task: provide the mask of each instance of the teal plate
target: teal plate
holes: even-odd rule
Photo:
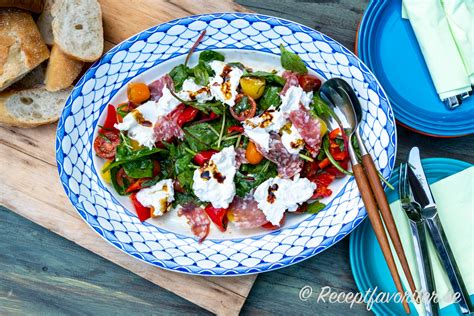
[[[397,293],[395,285],[391,279],[389,270],[384,258],[369,221],[365,220],[350,236],[350,261],[353,275],[357,286],[360,292],[364,294],[370,289],[377,287],[377,292],[392,293]],[[440,158],[430,158],[421,160],[429,183],[431,184],[465,169],[473,165],[469,163],[454,159]],[[405,315],[402,305],[394,302],[388,303],[375,303],[371,310],[377,315]],[[387,198],[390,203],[398,199],[398,167],[392,174],[390,182],[397,190],[387,192]],[[462,315],[456,303],[441,309],[440,315],[444,316],[449,315]],[[415,307],[410,303],[412,315],[416,314]],[[471,295],[471,301],[474,301],[474,295]]]

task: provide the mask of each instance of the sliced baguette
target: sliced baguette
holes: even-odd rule
[[[37,25],[43,39],[47,45],[52,46],[54,43],[54,38],[52,28],[52,24],[53,18],[51,10],[55,2],[55,0],[46,0],[44,5],[44,9],[40,16],[38,17],[37,21]]]
[[[73,87],[53,93],[48,91],[43,87],[19,91],[10,90],[0,93],[0,124],[18,127],[35,127],[41,125],[52,123],[58,120],[66,100]]]
[[[70,86],[80,73],[83,66],[83,62],[77,60],[70,57],[62,52],[60,48],[55,44],[52,49],[49,61],[46,72],[45,81],[45,86],[48,91],[57,91],[65,88]]]
[[[0,12],[0,92],[16,81],[20,79],[27,73],[49,57],[49,51],[42,39],[37,27],[32,18],[31,14],[17,9],[2,9]]]
[[[54,41],[61,49],[64,53],[81,61],[90,62],[97,60],[102,55],[103,49],[103,33],[101,9],[97,0],[56,0],[52,10],[53,21],[52,25]]]
[[[29,72],[21,79],[17,81],[9,87],[9,89],[16,90],[22,90],[34,88],[41,86],[44,84],[46,70],[48,61],[45,61],[39,65],[35,68]]]

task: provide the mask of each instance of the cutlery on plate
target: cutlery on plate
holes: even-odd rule
[[[408,179],[408,168],[406,163],[401,163],[399,171],[399,195],[402,208],[408,217],[414,246],[416,260],[419,273],[422,292],[431,294],[435,291],[434,283],[434,279],[429,258],[425,224],[421,216],[421,207],[414,199]],[[425,310],[428,316],[434,316],[438,315],[438,305],[433,299],[426,299],[421,301],[425,305]]]
[[[453,254],[441,223],[439,217],[435,201],[429,186],[423,169],[421,164],[420,153],[418,147],[413,147],[409,153],[408,164],[408,176],[410,185],[416,202],[420,205],[421,209],[420,213],[423,220],[426,224],[427,229],[436,249],[439,258],[448,276],[450,282],[455,293],[458,293],[459,297],[458,303],[463,314],[473,313],[474,311],[470,301],[469,294],[463,281]]]
[[[376,200],[380,203],[379,207],[384,208],[382,215],[398,256],[407,275],[412,292],[416,294],[416,290],[393,218],[387,203],[386,198],[381,185],[379,181],[377,171],[374,164],[363,143],[360,139],[358,124],[361,118],[360,105],[355,94],[351,97],[353,90],[343,79],[334,78],[327,81],[321,86],[320,93],[321,98],[326,102],[333,112],[337,121],[337,125],[342,129],[350,131],[348,146],[349,156],[351,161],[353,173],[358,187],[370,221],[395,284],[398,291],[403,298],[402,303],[406,313],[410,315],[410,309],[406,300],[400,277],[390,248],[388,239],[377,206]],[[359,146],[361,149],[362,158],[366,172],[359,162],[357,155],[352,145],[352,140],[354,135],[359,142]],[[359,116],[356,117],[356,111],[353,103],[357,104]],[[335,126],[335,122],[328,122],[328,126]],[[369,179],[364,173],[367,172]],[[374,185],[375,190],[371,185]]]

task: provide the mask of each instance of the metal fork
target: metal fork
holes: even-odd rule
[[[420,214],[421,206],[414,200],[412,191],[408,179],[407,168],[407,164],[403,163],[400,165],[399,178],[399,195],[402,208],[408,217],[411,230],[418,270],[422,289],[421,296],[427,315],[438,315],[438,304],[431,298],[434,292],[434,279],[429,258],[425,224]],[[429,293],[429,297],[424,296]]]

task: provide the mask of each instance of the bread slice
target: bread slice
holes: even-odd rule
[[[61,49],[66,54],[82,61],[91,62],[97,60],[102,55],[104,38],[103,33],[101,8],[97,0],[57,0],[52,9],[53,20],[52,25],[54,41]]]
[[[45,75],[46,69],[48,61],[45,61],[39,65],[35,68],[29,72],[21,79],[17,81],[9,87],[9,89],[18,90],[30,89],[44,85]]]
[[[35,127],[41,125],[48,124],[57,121],[60,115],[66,100],[72,90],[72,87],[56,92],[50,92],[42,87],[19,91],[11,90],[0,93],[0,124],[18,127]]]
[[[70,86],[80,73],[83,66],[83,62],[77,60],[70,57],[62,52],[60,48],[56,45],[54,45],[51,51],[50,57],[46,72],[45,81],[45,86],[48,91],[57,91],[65,88]]]
[[[31,14],[26,12],[15,9],[2,9],[0,12],[0,92],[16,81],[20,79],[27,73],[49,57],[49,51],[42,39],[37,27],[32,18]]]
[[[37,25],[43,39],[47,45],[52,46],[54,43],[54,38],[52,28],[52,24],[53,18],[51,10],[55,2],[55,0],[46,0],[44,4],[44,7],[43,11],[37,20]]]

